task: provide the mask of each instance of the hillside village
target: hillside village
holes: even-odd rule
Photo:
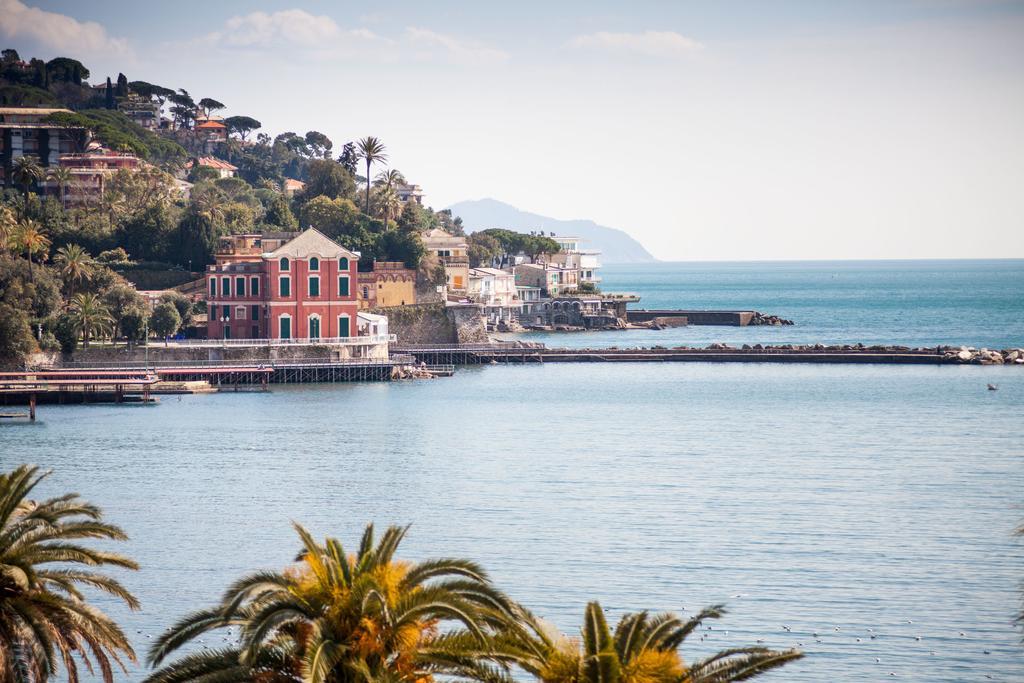
[[[338,146],[321,132],[266,134],[257,118],[230,113],[221,101],[119,76],[95,80],[84,64],[69,58],[24,61],[15,50],[4,50],[0,59],[0,311],[0,361],[19,366],[32,352],[115,344],[132,345],[146,339],[288,340],[350,339],[363,335],[388,336],[388,312],[413,306],[458,307],[485,331],[612,328],[625,326],[625,304],[635,298],[600,293],[599,254],[585,249],[577,238],[492,228],[465,235],[460,218],[425,205],[425,190],[388,165],[389,152],[381,140],[370,135]]]

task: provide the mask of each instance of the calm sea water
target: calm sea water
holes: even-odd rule
[[[1024,571],[1024,545],[1010,534],[1024,518],[1024,375],[1020,368],[667,364],[494,366],[461,370],[452,378],[415,382],[277,387],[271,393],[165,397],[158,406],[42,406],[38,424],[0,425],[0,466],[29,461],[55,469],[42,494],[78,490],[132,535],[124,549],[143,565],[124,578],[145,606],[133,615],[101,599],[129,630],[140,653],[161,630],[188,611],[212,604],[230,581],[249,570],[283,567],[297,551],[291,520],[353,543],[365,522],[413,524],[402,554],[413,559],[452,555],[477,558],[507,592],[566,630],[578,628],[586,601],[599,598],[613,616],[635,609],[693,611],[704,605],[726,602],[731,614],[683,651],[690,658],[738,644],[802,645],[809,657],[764,679],[780,681],[879,681],[959,681],[1024,679],[1024,648],[1013,625]],[[976,317],[975,341],[998,333],[1010,316],[1005,310]],[[763,310],[813,319],[754,301]],[[121,680],[141,679],[140,667]]]
[[[996,348],[1024,346],[1024,260],[772,262],[756,263],[666,263],[606,266],[602,271],[604,290],[639,293],[642,308],[753,309],[791,319],[797,324],[792,327],[725,328],[697,326],[670,330],[555,334],[530,333],[523,338],[559,346],[599,346],[704,345],[713,342],[742,343],[885,343],[921,346],[948,344]]]

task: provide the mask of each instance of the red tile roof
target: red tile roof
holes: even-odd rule
[[[196,125],[194,129],[226,129],[226,125],[222,123],[215,121],[206,121]]]

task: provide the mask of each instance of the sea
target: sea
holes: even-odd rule
[[[213,604],[230,582],[249,571],[286,567],[299,549],[294,522],[353,546],[366,523],[412,525],[399,553],[403,558],[466,557],[482,562],[501,589],[569,634],[578,633],[587,601],[599,600],[612,620],[637,609],[691,615],[704,606],[724,603],[728,614],[691,636],[681,650],[687,661],[737,646],[797,647],[807,657],[762,678],[766,681],[1024,681],[1024,633],[1013,624],[1022,607],[1024,539],[1012,535],[1024,520],[1024,367],[668,363],[488,366],[459,369],[450,379],[276,387],[271,392],[162,397],[158,405],[40,406],[37,424],[0,424],[0,465],[32,462],[53,470],[37,495],[80,492],[131,536],[117,547],[141,563],[139,572],[118,572],[143,605],[134,613],[99,595],[94,600],[123,623],[141,657],[160,632],[186,613]],[[647,307],[752,308],[795,320],[786,328],[681,328],[676,330],[538,335],[552,344],[607,345],[822,342],[1024,347],[1024,261],[934,262],[655,264],[605,267],[605,289],[640,293]],[[117,680],[139,681],[147,669],[139,662]],[[225,644],[212,636],[203,647]]]

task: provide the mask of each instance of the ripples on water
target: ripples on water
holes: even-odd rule
[[[1024,653],[1012,624],[1024,568],[1024,550],[1010,535],[1024,515],[1023,374],[1012,368],[642,364],[494,367],[460,370],[455,378],[407,383],[281,387],[268,394],[164,397],[161,406],[42,406],[40,425],[0,426],[0,459],[5,467],[25,459],[57,470],[43,493],[79,490],[133,537],[126,549],[144,568],[126,579],[145,607],[134,615],[113,607],[143,652],[153,636],[186,612],[213,603],[230,580],[257,567],[282,567],[297,549],[290,519],[353,544],[364,522],[414,524],[403,551],[410,558],[450,555],[478,558],[513,596],[565,629],[578,629],[585,601],[599,598],[615,617],[626,609],[693,610],[717,602],[727,602],[732,613],[683,653],[691,657],[731,645],[794,646],[802,641],[810,657],[765,678],[778,681],[889,680],[888,672],[913,681],[1022,680]]]

